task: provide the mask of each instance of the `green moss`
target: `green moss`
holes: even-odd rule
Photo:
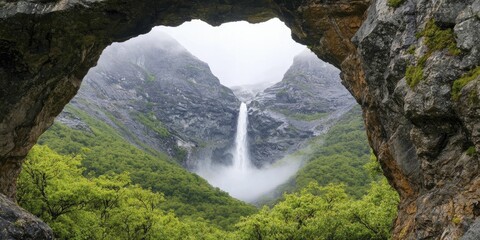
[[[24,219],[19,219],[15,221],[14,224],[15,226],[23,228],[24,226],[25,228],[26,222]]]
[[[407,53],[410,54],[414,54],[416,49],[417,48],[413,45],[412,45],[407,49]]]
[[[454,223],[456,225],[460,224],[461,220],[458,216],[456,216],[452,219],[452,223]]]
[[[423,67],[421,66],[413,66],[411,65],[407,67],[405,76],[407,84],[412,88],[416,86],[423,78]]]
[[[457,48],[456,43],[455,36],[452,28],[442,29],[436,25],[434,20],[432,19],[427,22],[425,29],[421,32],[421,36],[425,37],[425,43],[431,52],[444,49],[448,49],[449,53],[453,55],[457,55],[461,53],[461,50]]]
[[[388,0],[387,3],[388,6],[391,7],[396,8],[402,5],[405,1],[406,0]]]
[[[471,90],[468,96],[468,100],[469,104],[478,105],[480,103],[480,99],[478,97],[478,93],[476,89]]]
[[[154,82],[156,78],[154,74],[150,74],[150,72],[147,77],[147,83],[153,83]]]
[[[426,46],[428,47],[428,51],[422,56],[418,60],[415,66],[411,65],[407,67],[405,75],[408,85],[413,88],[415,86],[423,79],[423,70],[427,61],[434,51],[440,51],[438,50],[448,49],[449,54],[453,55],[457,55],[461,53],[461,50],[457,48],[456,43],[454,32],[452,28],[442,29],[436,25],[434,20],[432,19],[427,22],[424,30],[416,34],[416,38],[424,37],[424,41]],[[411,54],[416,50],[411,47],[406,51]]]
[[[418,62],[418,66],[421,66],[423,69],[424,67],[426,63],[426,62],[431,55],[431,52],[427,52],[426,54],[419,58]]]
[[[462,88],[470,82],[474,80],[479,76],[480,76],[480,66],[477,66],[476,68],[463,75],[462,77],[454,81],[452,88],[452,92],[451,92],[453,101],[454,100],[458,100],[459,96],[460,98]]]
[[[476,150],[475,146],[471,146],[467,149],[466,153],[468,156],[472,156],[476,154]]]

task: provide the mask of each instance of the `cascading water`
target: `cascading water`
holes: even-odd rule
[[[206,161],[210,165],[205,166],[197,171],[198,174],[208,180],[209,183],[226,191],[234,197],[249,202],[253,202],[273,190],[279,185],[287,181],[298,169],[300,165],[300,161],[289,161],[273,166],[265,166],[261,169],[254,168],[250,161],[247,137],[248,120],[247,105],[242,102],[240,106],[234,144],[231,152],[233,155],[233,164],[229,166],[210,164],[211,161]]]
[[[250,162],[248,146],[247,138],[248,118],[248,112],[247,105],[242,102],[240,108],[237,123],[237,129],[235,141],[235,147],[233,153],[234,157],[233,158],[233,165],[234,169],[241,171],[246,171],[250,166]]]

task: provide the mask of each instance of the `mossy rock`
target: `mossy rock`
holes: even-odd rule
[[[406,0],[388,0],[387,3],[388,6],[390,7],[397,8],[402,5],[405,1]]]
[[[413,66],[411,65],[407,67],[405,76],[407,84],[412,88],[416,86],[423,78],[423,66]]]
[[[470,82],[476,79],[480,76],[480,66],[477,66],[476,68],[463,75],[462,77],[454,81],[452,88],[451,94],[453,100],[458,100],[461,94],[461,91],[463,88],[465,86]]]

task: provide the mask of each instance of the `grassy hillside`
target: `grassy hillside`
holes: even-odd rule
[[[272,205],[276,203],[283,193],[288,192],[288,193],[299,192],[313,182],[322,186],[330,184],[344,184],[346,193],[357,199],[366,194],[372,181],[378,179],[370,177],[369,170],[363,166],[370,163],[370,149],[368,143],[360,108],[355,107],[347,113],[324,135],[311,139],[308,145],[304,148],[284,158],[305,159],[305,164],[290,181],[280,186],[270,195],[263,198],[256,202],[257,205]]]
[[[90,117],[80,110],[69,105],[68,110],[73,113],[90,127],[91,131],[76,130],[56,122],[39,140],[39,144],[48,146],[58,153],[66,155],[83,155],[82,165],[85,169],[84,176],[98,176],[112,172],[118,174],[125,172],[129,173],[133,183],[156,192],[160,192],[164,194],[166,201],[160,205],[163,210],[173,210],[179,216],[201,217],[223,228],[229,229],[241,217],[251,214],[257,211],[254,207],[232,198],[226,193],[209,185],[206,181],[198,176],[187,171],[162,153],[151,154],[141,150],[128,143],[113,129],[106,124]]]
[[[296,189],[301,189],[305,187],[312,181],[314,181],[321,185],[326,185],[332,183],[344,183],[346,186],[346,192],[356,197],[360,197],[365,194],[369,184],[372,180],[369,176],[368,172],[363,166],[369,162],[370,156],[370,148],[368,144],[360,108],[356,107],[349,112],[335,125],[331,128],[327,134],[316,141],[321,143],[313,146],[314,150],[308,162],[296,175],[294,184]]]

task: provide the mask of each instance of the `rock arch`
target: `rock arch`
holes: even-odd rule
[[[362,107],[370,143],[380,162],[386,176],[402,197],[394,231],[395,238],[404,239],[455,237],[463,235],[475,221],[480,193],[479,159],[476,153],[467,154],[466,149],[473,147],[480,152],[478,104],[479,94],[478,80],[466,85],[459,100],[451,100],[451,87],[454,81],[467,71],[479,65],[480,60],[478,31],[480,23],[479,1],[427,0],[420,1],[406,0],[398,7],[387,6],[387,0],[206,0],[189,1],[179,0],[144,0],[140,1],[122,0],[33,0],[0,2],[0,191],[13,200],[15,196],[15,182],[21,168],[22,161],[39,136],[52,124],[54,118],[75,94],[89,68],[94,66],[102,50],[113,41],[121,41],[146,32],[156,25],[175,26],[192,19],[201,19],[214,25],[229,21],[244,20],[254,23],[277,17],[288,25],[295,40],[306,45],[322,59],[342,69],[342,81]],[[432,18],[440,29],[454,32],[457,47],[461,49],[460,54],[452,54],[444,49],[430,50],[421,31]],[[427,53],[423,66],[423,80],[411,89],[405,82],[406,67],[415,65]]]

